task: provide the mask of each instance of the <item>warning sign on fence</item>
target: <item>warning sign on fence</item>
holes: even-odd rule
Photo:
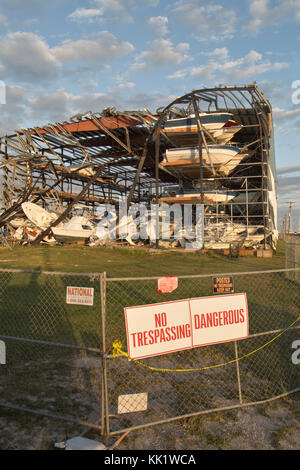
[[[125,308],[125,317],[127,336],[128,355],[133,359],[137,359],[164,354],[206,345],[241,339],[248,336],[248,314],[246,294],[230,294],[198,298]]]
[[[94,295],[94,289],[92,288],[67,286],[66,297],[66,304],[84,305],[91,306],[93,305]]]
[[[172,276],[166,276],[166,277],[158,279],[158,293],[170,293],[177,289],[178,285],[178,277]]]
[[[234,291],[234,285],[233,276],[216,276],[218,277],[213,277],[213,293],[217,294],[220,293],[233,293]]]

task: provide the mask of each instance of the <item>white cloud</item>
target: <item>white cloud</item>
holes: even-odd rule
[[[118,38],[107,31],[101,31],[86,39],[80,39],[73,41],[66,40],[56,47],[50,48],[46,41],[35,33],[21,32],[10,33],[0,41],[0,76],[2,80],[12,79],[16,80],[20,83],[24,82],[33,84],[45,82],[59,78],[64,65],[68,63],[75,63],[79,66],[78,62],[88,64],[89,67],[101,63],[101,69],[104,70],[108,63],[112,60],[134,52],[134,46],[127,41]],[[65,76],[69,73],[68,70],[64,69]]]
[[[300,21],[300,0],[278,0],[275,5],[269,0],[248,0],[250,19],[244,27],[244,29],[249,31],[252,34],[256,35],[265,27],[278,25],[285,20]]]
[[[93,21],[103,14],[103,10],[101,9],[92,9],[78,8],[68,16],[69,19],[78,22],[86,20]]]
[[[200,78],[202,77],[208,79],[213,79],[215,75],[215,73],[218,69],[219,68],[218,63],[214,61],[211,61],[207,63],[207,64],[196,67],[192,67],[192,68],[190,72],[191,77],[196,78]]]
[[[131,89],[135,87],[135,83],[133,82],[127,82],[125,83],[120,83],[117,85],[115,86],[119,89]]]
[[[155,17],[152,17],[148,18],[148,23],[153,33],[160,36],[165,36],[169,31],[167,26],[168,22],[168,18],[164,16],[159,16]]]
[[[294,166],[282,167],[278,168],[276,171],[277,175],[281,175],[289,173],[293,173],[300,172],[300,165],[292,165]]]
[[[175,72],[167,76],[167,78],[172,79],[181,79],[186,77],[188,73],[188,70],[186,69],[181,69],[183,70],[178,70]]]
[[[104,108],[114,106],[121,111],[125,109],[132,110],[144,109],[146,107],[154,112],[163,103],[167,103],[174,98],[156,91],[149,93],[134,93],[134,83],[129,82],[114,86],[105,92],[97,93],[85,93],[77,95],[70,93],[65,88],[60,88],[50,93],[41,94],[33,98],[28,99],[26,103],[27,107],[27,127],[30,126],[44,125],[50,122],[69,120],[70,116],[90,110],[94,112],[101,112]],[[1,117],[0,119],[0,129],[1,127]]]
[[[30,110],[29,114],[31,119],[35,121],[40,121],[44,119],[48,121],[60,121],[75,113],[72,113],[72,95],[64,89],[59,89],[54,92],[47,94],[41,95],[34,98],[30,98],[28,101],[28,105],[30,106]]]
[[[20,86],[6,86],[6,99],[7,105],[13,105],[20,104],[25,102],[25,98],[28,94],[28,90]]]
[[[39,80],[49,79],[53,78],[57,75],[60,65],[59,61],[53,52],[42,38],[33,33],[17,32],[9,33],[4,39],[0,40],[0,61],[4,70],[4,77],[15,78],[19,81],[35,82]]]
[[[286,68],[290,65],[285,62],[275,62],[273,63],[269,60],[263,60],[263,55],[255,50],[251,50],[247,55],[242,58],[238,59],[234,61],[230,61],[226,62],[219,67],[220,71],[225,73],[229,79],[236,79],[240,80],[247,79],[250,77],[254,78],[269,71],[278,71],[282,69]]]
[[[260,87],[271,102],[279,104],[281,102],[286,104],[287,100],[291,102],[291,87],[290,83],[285,80],[279,80],[274,77],[274,80],[260,80]]]
[[[236,10],[232,8],[215,3],[201,0],[177,0],[172,7],[172,15],[177,22],[193,31],[197,35],[197,39],[204,41],[210,41],[225,38],[231,38],[236,30],[237,17]]]
[[[215,58],[217,60],[226,60],[229,56],[229,52],[227,48],[225,47],[221,48],[216,48],[210,53],[208,55]]]
[[[141,6],[154,7],[159,4],[159,0],[92,0],[91,4],[95,8],[78,8],[68,16],[69,19],[77,21],[82,21],[86,20],[90,22],[100,19],[116,22],[133,22],[133,18],[131,12],[134,9]]]
[[[171,40],[161,38],[153,41],[149,44],[149,49],[142,52],[138,55],[135,62],[132,67],[133,70],[148,69],[159,66],[178,65],[190,59],[189,55],[187,53],[189,50],[189,43],[179,43],[176,45],[173,44]]]
[[[256,77],[269,71],[278,71],[288,67],[290,64],[283,62],[275,62],[273,63],[269,60],[265,60],[262,54],[254,50],[252,50],[243,57],[234,60],[230,58],[229,52],[227,48],[217,48],[208,54],[211,58],[207,63],[192,67],[187,71],[192,78],[201,78],[201,77],[212,80],[216,79],[219,76],[223,83],[223,80],[236,82],[240,80],[245,80],[251,78],[256,79]],[[182,71],[177,71],[167,78],[177,78],[184,77]]]
[[[281,124],[284,123],[289,122],[289,121],[294,119],[300,117],[300,108],[299,108],[288,110],[283,109],[278,107],[274,107],[273,110],[273,114],[275,121]]]
[[[59,61],[67,62],[84,61],[91,64],[101,61],[109,61],[114,58],[129,54],[134,51],[134,46],[127,41],[121,40],[117,38],[112,34],[107,31],[103,31],[96,34],[89,39],[81,39],[74,41],[65,41],[59,46],[52,49],[52,52]]]

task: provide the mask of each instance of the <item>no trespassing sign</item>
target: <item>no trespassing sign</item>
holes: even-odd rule
[[[139,359],[178,351],[211,344],[237,340],[247,337],[249,333],[248,311],[246,294],[240,293],[182,300],[125,308],[125,317],[127,336],[128,355],[134,359]]]

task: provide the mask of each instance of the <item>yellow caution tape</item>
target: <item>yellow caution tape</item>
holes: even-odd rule
[[[124,351],[122,349],[122,343],[118,340],[113,343],[113,356],[119,356],[120,354],[126,357],[133,362],[146,368],[153,371],[166,372],[193,372],[211,369],[220,367],[228,365],[239,361],[256,353],[260,350],[264,348],[273,342],[285,333],[289,329],[295,325],[300,319],[300,315],[292,324],[272,339],[256,349],[238,358],[228,361],[224,363],[199,368],[185,369],[170,369],[158,368],[150,366],[142,362],[132,358]]]

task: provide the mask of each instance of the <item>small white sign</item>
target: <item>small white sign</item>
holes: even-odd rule
[[[93,306],[94,296],[94,288],[68,286],[67,288],[66,295],[66,303],[69,304],[82,305]]]
[[[160,303],[149,305],[125,308],[125,317],[127,336],[128,355],[134,359],[140,359],[211,344],[237,340],[247,337],[249,333],[248,326],[248,312],[246,294],[242,293],[199,298]]]
[[[6,346],[4,342],[5,341],[0,341],[0,364],[5,365],[6,363]]]
[[[122,414],[127,413],[143,411],[147,410],[148,404],[148,394],[146,393],[138,393],[140,394],[136,394],[120,395],[118,398],[118,414]]]

